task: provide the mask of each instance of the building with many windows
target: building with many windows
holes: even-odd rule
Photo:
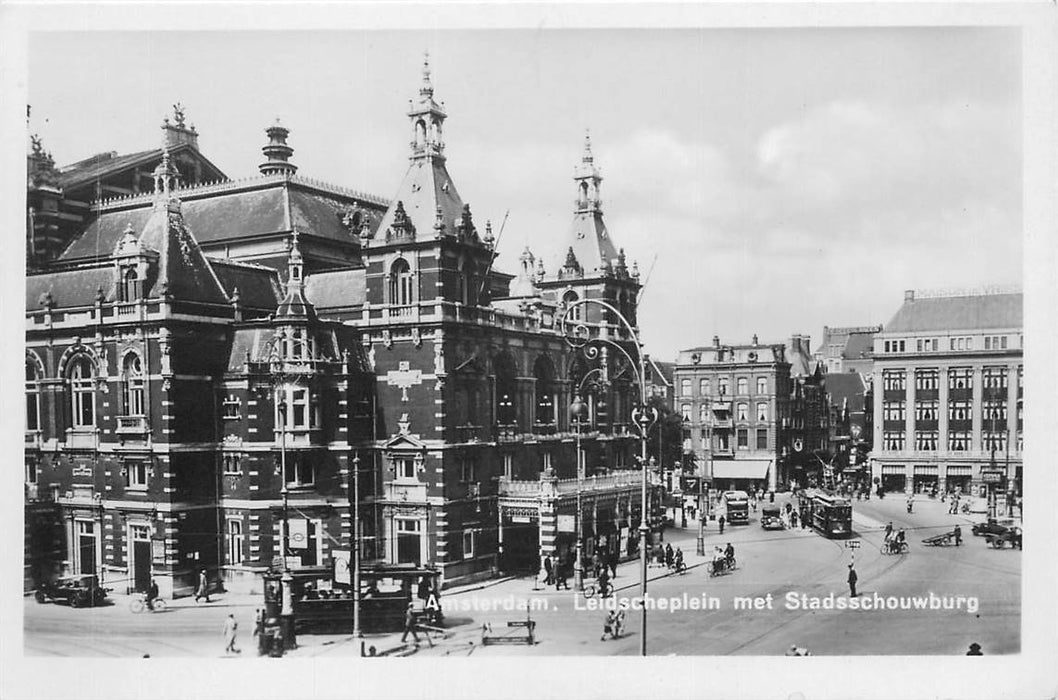
[[[874,435],[871,465],[873,477],[886,491],[922,490],[934,487],[968,492],[988,478],[996,479],[1004,491],[1020,491],[1022,486],[1023,394],[1023,293],[993,289],[962,292],[906,292],[903,305],[874,341]],[[987,472],[1001,472],[989,478]]]
[[[814,354],[815,361],[823,363],[826,373],[831,374],[853,372],[870,376],[873,366],[873,337],[882,330],[882,326],[842,327],[834,327],[824,326],[822,341]]]
[[[814,451],[827,448],[828,420],[820,367],[812,368],[808,336],[794,335],[789,344],[760,343],[755,335],[749,344],[725,345],[715,335],[712,345],[680,351],[674,372],[674,409],[683,419],[685,461],[692,459],[716,488],[784,488],[793,480],[803,483],[807,473],[817,468]]]
[[[297,174],[286,127],[270,125],[259,176],[229,181],[198,151],[198,135],[178,106],[161,148],[121,157],[111,153],[59,169],[35,138],[28,158],[30,205],[51,198],[28,218],[26,324],[26,585],[60,573],[98,573],[111,586],[137,589],[153,574],[166,596],[188,593],[202,567],[231,582],[250,580],[284,555],[306,565],[337,561],[351,551],[355,516],[367,562],[435,565],[447,584],[538,566],[541,555],[572,551],[576,522],[585,534],[588,553],[599,546],[624,556],[634,551],[640,477],[630,413],[639,393],[636,369],[613,350],[593,358],[573,352],[566,336],[576,324],[589,339],[603,333],[635,357],[631,333],[601,306],[577,304],[587,298],[607,303],[635,325],[638,272],[615,246],[603,222],[599,173],[587,140],[574,180],[575,204],[565,257],[550,272],[526,250],[516,276],[494,270],[495,239],[488,221],[481,233],[449,174],[442,133],[447,114],[436,101],[428,67],[408,115],[412,136],[408,169],[392,201]],[[571,421],[568,408],[578,393],[588,407],[581,421]]]

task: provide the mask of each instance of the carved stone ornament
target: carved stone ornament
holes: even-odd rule
[[[404,435],[408,435],[410,430],[410,421],[408,413],[403,413],[398,421],[399,430],[399,434]]]
[[[383,343],[386,348],[391,348],[393,343],[391,333],[389,329],[384,329],[382,333]]]
[[[413,342],[416,347],[421,347],[422,341],[419,327],[413,327],[411,330],[411,337]]]

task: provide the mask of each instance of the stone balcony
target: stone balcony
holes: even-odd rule
[[[385,500],[396,502],[407,502],[422,503],[426,502],[428,494],[427,485],[415,482],[389,482],[385,484],[384,493]]]

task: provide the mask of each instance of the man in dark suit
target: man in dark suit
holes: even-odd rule
[[[856,584],[858,580],[858,576],[852,563],[848,565],[849,571],[847,579],[850,591],[850,597],[857,597]]]

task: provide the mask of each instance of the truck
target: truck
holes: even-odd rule
[[[748,494],[744,491],[733,490],[724,492],[724,500],[726,512],[726,519],[729,524],[747,524],[749,520],[749,499]]]

